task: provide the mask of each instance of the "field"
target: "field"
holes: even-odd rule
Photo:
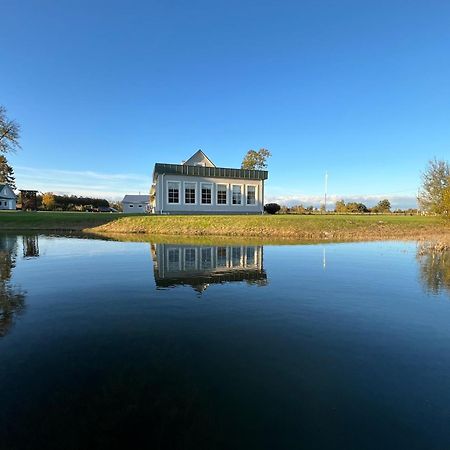
[[[207,215],[185,216],[149,216],[100,213],[57,212],[0,212],[0,230],[17,231],[21,230],[70,231],[80,231],[111,234],[119,234],[128,233],[133,234],[187,236],[224,236],[242,238],[252,237],[261,239],[272,238],[295,240],[330,240],[337,241],[395,239],[421,239],[450,240],[450,221],[437,217],[392,215],[337,215],[333,214],[319,215],[266,215],[262,216],[250,215],[233,216]]]
[[[9,230],[13,231],[20,230],[35,230],[58,231],[79,231],[101,225],[124,216],[123,214],[115,213],[95,213],[73,212],[42,212],[0,211],[0,230]]]

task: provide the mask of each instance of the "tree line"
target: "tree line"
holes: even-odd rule
[[[96,209],[100,207],[111,207],[110,203],[105,199],[81,196],[69,195],[58,195],[51,193],[37,194],[37,205],[39,210],[56,211],[87,211],[92,209]],[[20,194],[19,196],[19,204],[20,202]]]
[[[338,213],[391,213],[391,204],[388,199],[384,199],[379,201],[377,205],[369,208],[365,204],[358,202],[349,202],[347,203],[343,200],[337,201],[335,205],[335,212]]]

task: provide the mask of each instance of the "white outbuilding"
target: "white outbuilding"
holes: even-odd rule
[[[7,184],[0,184],[0,210],[16,210],[16,200],[17,198],[12,188]]]
[[[122,201],[123,213],[146,213],[150,212],[150,195],[125,195]]]

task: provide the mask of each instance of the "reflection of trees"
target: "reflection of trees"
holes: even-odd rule
[[[11,284],[12,270],[15,266],[17,254],[17,238],[10,236],[0,236],[0,337],[5,336],[13,324],[15,316],[23,311],[25,306],[25,293]]]
[[[39,252],[38,237],[33,235],[22,236],[23,246],[23,256],[26,258],[38,257],[39,256]]]
[[[437,249],[428,245],[421,245],[418,250],[418,254],[417,258],[419,262],[420,272],[420,277],[423,284],[426,289],[433,294],[437,294],[444,291],[450,292],[450,250]]]

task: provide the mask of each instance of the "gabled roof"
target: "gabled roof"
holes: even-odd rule
[[[210,167],[215,167],[215,165],[207,155],[200,149],[198,151],[191,156],[188,160],[183,163],[183,165],[192,165],[197,166],[199,160],[205,159],[210,163]]]
[[[0,184],[0,193],[2,193],[3,192],[5,188],[9,188],[5,190],[4,194],[8,193],[8,190],[11,194],[9,196],[5,197],[5,195],[2,195],[1,198],[5,199],[5,198],[9,199],[14,198],[16,198],[16,196],[13,190],[10,185],[3,183],[4,184]]]
[[[150,196],[148,195],[125,195],[122,201],[124,203],[148,203],[150,200]]]

